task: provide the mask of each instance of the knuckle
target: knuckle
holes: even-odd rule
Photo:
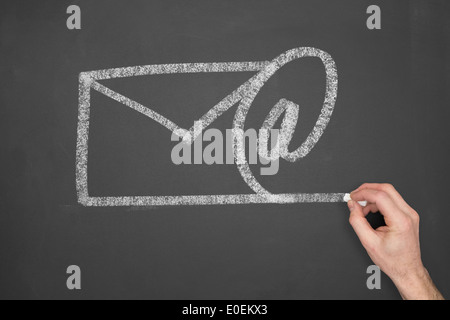
[[[414,223],[419,224],[420,220],[420,217],[418,213],[414,210],[412,210],[411,215],[412,218]]]
[[[387,192],[394,191],[396,190],[394,186],[393,185],[389,183],[385,183],[384,185],[383,183],[383,189],[387,191]]]
[[[377,250],[377,244],[372,241],[366,241],[368,240],[362,242],[362,243],[364,247],[368,252],[373,253]]]
[[[401,226],[404,231],[408,231],[412,230],[414,226],[413,219],[408,217],[405,217],[401,222]]]
[[[356,228],[359,224],[360,220],[359,220],[360,218],[359,217],[354,215],[350,215],[349,220],[350,225],[354,228]]]
[[[355,222],[355,217],[352,215],[350,215],[349,218],[349,223],[353,226]]]
[[[386,201],[389,197],[388,193],[387,193],[383,191],[378,191],[380,192],[377,192],[376,196],[378,201]]]

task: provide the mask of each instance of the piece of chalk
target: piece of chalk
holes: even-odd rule
[[[351,200],[352,200],[350,194],[348,193],[347,192],[344,196],[343,200],[345,201],[343,202],[347,202]],[[367,201],[358,201],[359,204],[364,207],[367,206]]]

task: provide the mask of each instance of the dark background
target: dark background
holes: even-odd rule
[[[311,46],[327,51],[337,63],[339,78],[338,98],[332,119],[321,140],[307,157],[294,164],[281,161],[278,175],[259,179],[272,192],[349,192],[364,182],[391,182],[421,215],[421,243],[423,260],[437,286],[446,297],[450,296],[448,182],[450,177],[449,110],[450,15],[448,1],[429,0],[399,1],[250,0],[142,1],[73,1],[2,1],[0,7],[0,135],[1,139],[0,248],[0,298],[52,299],[107,298],[186,299],[399,299],[398,293],[388,278],[382,274],[381,290],[366,289],[366,269],[372,263],[349,224],[346,204],[245,205],[233,206],[142,208],[86,208],[77,204],[75,181],[75,161],[78,103],[78,76],[81,71],[162,63],[251,61],[270,60],[291,48]],[[213,194],[251,193],[234,166],[174,166],[170,161],[170,132],[120,104],[94,93],[92,99],[89,176],[89,189],[93,196]],[[153,108],[187,128],[213,105],[251,77],[252,73],[149,77],[102,81],[109,87]],[[258,129],[272,106],[283,97],[301,105],[300,120],[292,148],[303,142],[319,115],[325,87],[324,69],[318,59],[304,58],[288,65],[269,81],[253,104],[245,127]],[[82,291],[69,291],[66,287],[66,267],[77,264],[82,270]],[[82,30],[66,29],[66,9],[71,3],[81,6]],[[382,29],[370,31],[366,27],[368,5],[378,4],[382,11]],[[212,126],[224,130],[231,127],[235,107]]]

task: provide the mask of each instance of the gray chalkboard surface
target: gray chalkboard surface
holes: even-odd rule
[[[2,138],[0,212],[0,298],[63,299],[116,298],[183,299],[396,299],[400,297],[390,280],[382,274],[381,289],[368,290],[366,267],[373,265],[348,222],[348,210],[341,196],[365,182],[391,182],[421,216],[421,240],[423,261],[444,296],[450,294],[449,266],[450,220],[447,209],[450,175],[449,112],[450,14],[448,1],[275,0],[117,1],[14,1],[2,1],[0,8],[0,130]],[[237,127],[260,129],[276,103],[283,110],[299,114],[289,149],[290,153],[300,146],[296,161],[279,160],[277,174],[260,175],[262,164],[174,164],[171,155],[178,142],[171,140],[171,130],[192,127],[199,118],[220,132]],[[75,265],[81,269],[81,290],[67,289],[67,267]],[[381,10],[381,29],[368,28],[368,6],[377,5]],[[69,5],[80,7],[80,21],[73,21]],[[279,129],[282,120],[275,117],[272,124]],[[372,223],[381,223],[379,215],[372,215]]]

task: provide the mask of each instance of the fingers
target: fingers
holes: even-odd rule
[[[370,225],[366,218],[362,208],[357,202],[352,200],[348,202],[348,206],[350,210],[350,214],[349,221],[354,230],[364,247],[366,248],[372,244],[377,238],[376,232]]]
[[[404,213],[400,210],[398,205],[394,201],[389,194],[383,191],[376,190],[372,189],[361,189],[358,191],[356,191],[351,194],[352,199],[356,201],[368,201],[371,205],[369,210],[374,210],[378,209],[385,218],[386,225],[391,225],[394,223],[398,223],[403,222],[404,218]]]
[[[406,202],[400,194],[394,187],[393,185],[384,183],[383,184],[375,183],[365,183],[359,187],[354,192],[366,189],[370,189],[385,192],[390,195],[390,196],[398,206],[404,210],[408,211],[412,209]]]

